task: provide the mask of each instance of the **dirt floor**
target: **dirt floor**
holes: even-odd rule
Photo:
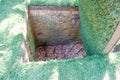
[[[42,61],[40,60],[44,61],[52,59],[54,60],[55,59],[69,59],[77,57],[85,57],[86,56],[86,52],[85,52],[81,41],[75,41],[67,44],[63,44],[50,46],[39,46],[36,50],[36,60],[38,61]]]

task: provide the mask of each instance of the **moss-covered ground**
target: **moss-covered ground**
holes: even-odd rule
[[[111,52],[109,55],[104,55],[96,54],[101,52],[109,40],[114,31],[116,23],[118,22],[119,18],[119,0],[101,0],[99,1],[95,0],[89,1],[91,0],[78,0],[81,2],[73,2],[77,0],[73,0],[44,0],[37,0],[33,1],[15,0],[0,0],[0,80],[119,80],[120,78],[120,52],[116,53]],[[40,4],[44,3],[44,5],[56,5],[61,3],[59,2],[64,2],[61,5],[66,6],[72,6],[76,5],[80,6],[81,27],[81,34],[85,34],[82,37],[85,46],[88,54],[97,53],[95,54],[90,56],[90,55],[85,58],[77,58],[69,60],[58,60],[43,62],[34,62],[24,63],[20,62],[20,56],[22,55],[22,51],[21,44],[23,39],[23,35],[22,34],[24,30],[24,27],[26,27],[24,23],[25,14],[26,2],[30,4],[34,4],[38,3]],[[110,7],[113,8],[111,12],[107,11],[105,10],[109,10],[109,7],[103,7],[105,6],[107,2],[112,3]],[[105,13],[106,11],[106,15],[101,12],[97,11],[102,9]],[[98,15],[100,16],[96,17],[97,12],[98,13],[99,13],[105,17]],[[107,16],[107,12],[111,14],[111,16]],[[95,1],[100,4],[94,4]],[[86,33],[82,31],[86,29]],[[118,6],[113,6],[113,4],[116,5]],[[112,19],[115,18],[115,21]],[[97,8],[94,10],[92,9]],[[111,26],[109,24],[110,22]]]

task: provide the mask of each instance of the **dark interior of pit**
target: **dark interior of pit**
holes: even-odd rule
[[[44,61],[54,59],[70,59],[76,57],[85,57],[86,55],[86,51],[85,53],[84,49],[80,36],[80,21],[78,11],[78,7],[71,7],[49,6],[28,6],[28,22],[29,26],[27,27],[30,27],[33,35],[34,36],[36,51],[34,55],[36,61]]]

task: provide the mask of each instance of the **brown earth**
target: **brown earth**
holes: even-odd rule
[[[52,59],[54,60],[55,59],[69,59],[77,57],[85,57],[86,56],[86,52],[85,52],[82,44],[81,41],[74,41],[76,42],[72,42],[67,44],[63,44],[48,46],[39,46],[36,50],[36,60],[38,61],[42,61],[40,60],[44,61]]]

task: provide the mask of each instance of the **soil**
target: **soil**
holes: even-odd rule
[[[57,59],[69,59],[77,57],[85,57],[86,56],[86,52],[85,52],[81,41],[75,41],[67,44],[63,44],[48,46],[39,46],[36,50],[36,60],[39,61],[44,61],[54,59],[52,60]]]

